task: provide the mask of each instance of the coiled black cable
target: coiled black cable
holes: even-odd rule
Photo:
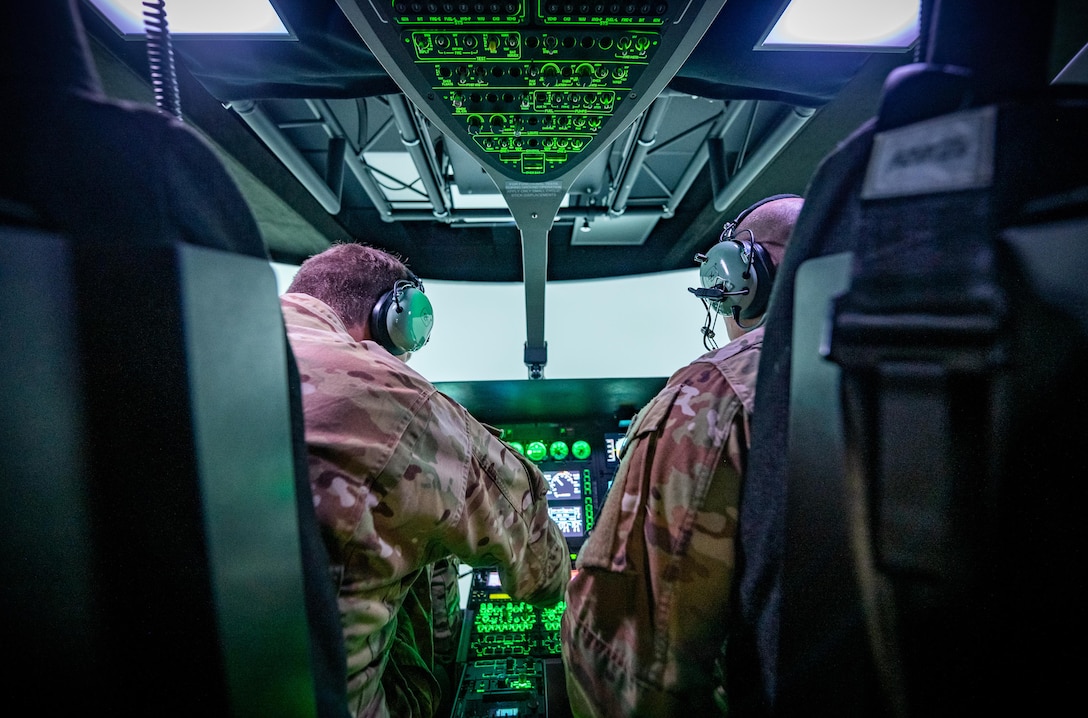
[[[144,23],[147,40],[147,51],[150,79],[160,113],[171,115],[180,121],[182,120],[180,93],[175,71],[174,58],[165,5],[165,0],[144,0]]]

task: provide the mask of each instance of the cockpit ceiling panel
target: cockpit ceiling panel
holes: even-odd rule
[[[578,2],[547,0],[394,0],[385,4],[356,0],[337,0],[351,23],[403,91],[445,134],[469,150],[490,173],[517,181],[545,181],[568,175],[606,147],[664,89],[717,15],[724,0],[582,0]]]

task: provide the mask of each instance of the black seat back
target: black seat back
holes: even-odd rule
[[[239,191],[206,143],[186,126],[148,107],[104,99],[88,55],[75,0],[20,4],[14,22],[4,22],[0,89],[13,100],[0,115],[6,145],[0,179],[0,330],[5,336],[0,374],[3,504],[5,642],[19,658],[9,693],[43,709],[100,708],[114,714],[337,716],[346,715],[344,654],[337,606],[309,490],[297,371],[285,338],[274,279],[258,229]]]
[[[1069,278],[1088,262],[1084,235],[1088,157],[1082,138],[1088,125],[1085,95],[1050,87],[1040,80],[1053,7],[1002,5],[1002,24],[1019,18],[1017,63],[972,55],[997,52],[983,16],[970,25],[963,4],[947,3],[951,17],[933,16],[932,36],[951,39],[951,26],[982,34],[958,59],[932,50],[928,62],[902,69],[889,78],[880,114],[828,157],[815,176],[775,288],[761,361],[751,461],[742,499],[737,630],[730,640],[730,698],[737,715],[939,715],[984,710],[1048,712],[1073,696],[1072,666],[1049,659],[1048,643],[1056,633],[1083,638],[1084,621],[1070,600],[1084,585],[1084,532],[1073,513],[1085,493],[1075,478],[1077,430],[1060,418],[1069,405],[1088,401],[1082,369],[1085,357],[1084,288]]]
[[[3,379],[5,519],[5,601],[19,668],[12,690],[57,709],[74,702],[119,712],[150,712],[162,705],[203,715],[315,715],[295,494],[286,357],[275,296],[274,280],[263,260],[182,244],[171,247],[102,247],[32,230],[6,229],[0,244],[4,301],[0,324],[13,342],[5,342]]]
[[[993,176],[986,186],[910,197],[871,198],[865,207],[849,290],[834,303],[827,356],[841,368],[845,482],[840,497],[868,644],[866,654],[876,671],[882,708],[893,714],[932,715],[991,709],[1052,712],[1074,697],[1075,674],[1070,664],[1045,660],[1055,635],[1083,639],[1085,623],[1075,597],[1086,587],[1085,532],[1076,507],[1087,496],[1080,479],[1079,430],[1068,421],[1070,407],[1088,402],[1086,287],[1070,278],[1088,269],[1088,155],[1080,138],[1088,127],[1088,93],[1080,100],[1047,99],[979,108],[878,134],[866,176],[879,174],[900,140],[915,148],[961,121],[974,125],[979,150],[994,138]],[[805,611],[787,611],[784,603],[780,660],[800,659]],[[814,518],[792,487],[808,484],[803,464],[791,465],[787,527]],[[803,595],[805,588],[787,546],[785,595]],[[814,546],[793,549],[800,565]]]

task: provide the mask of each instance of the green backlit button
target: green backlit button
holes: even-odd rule
[[[580,460],[587,459],[591,453],[591,448],[588,442],[581,440],[577,440],[572,447],[572,453],[574,457]]]
[[[525,449],[523,445],[519,442],[509,442],[510,446],[521,455],[525,455]]]
[[[547,449],[544,443],[540,441],[533,441],[528,446],[526,456],[534,461],[539,461],[545,458],[547,454]]]
[[[555,441],[550,445],[549,452],[552,458],[556,460],[563,460],[569,455],[569,447],[564,441]]]

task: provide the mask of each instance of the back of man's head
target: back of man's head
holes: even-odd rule
[[[738,224],[735,233],[739,238],[741,231],[751,230],[755,239],[765,250],[775,266],[780,265],[804,201],[801,197],[787,196],[759,206],[749,214]]]
[[[348,326],[361,325],[367,321],[373,308],[381,296],[392,288],[397,281],[408,277],[409,273],[404,264],[395,257],[381,250],[361,244],[346,243],[335,245],[303,262],[287,290],[292,293],[303,293],[315,297],[330,306]]]

